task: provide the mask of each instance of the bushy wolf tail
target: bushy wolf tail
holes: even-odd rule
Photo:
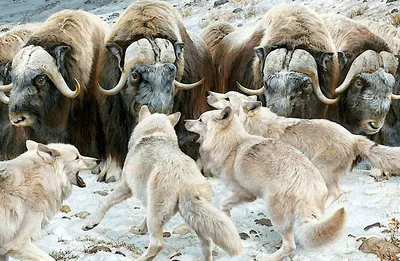
[[[321,220],[317,220],[310,217],[312,212],[307,210],[299,214],[297,219],[294,225],[295,235],[298,240],[303,246],[313,248],[320,247],[325,245],[333,241],[339,237],[345,225],[346,221],[346,213],[343,207],[335,212],[332,216],[327,219]],[[321,212],[318,209],[317,212]]]
[[[376,143],[363,136],[358,135],[356,139],[355,147],[356,151],[361,157],[368,159],[371,163],[373,167],[378,168],[382,170],[400,170],[400,147],[392,147],[381,145],[379,145]]]
[[[213,54],[219,44],[225,36],[233,32],[234,30],[233,26],[232,26],[228,23],[222,22],[211,26],[207,28],[201,36],[207,45],[212,55]]]
[[[207,200],[205,198],[194,195],[182,195],[179,200],[179,212],[189,226],[198,234],[206,238],[211,238],[214,243],[232,256],[241,254],[241,240],[234,224],[226,215],[216,208]]]

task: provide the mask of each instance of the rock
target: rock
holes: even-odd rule
[[[71,212],[71,208],[67,205],[63,205],[60,210],[60,211],[64,213],[68,213]]]
[[[90,4],[94,3],[90,0],[88,0],[83,3],[85,4]]]
[[[140,207],[134,207],[135,211],[137,209],[140,209]]]
[[[108,194],[108,192],[104,191],[96,191],[92,193],[97,194],[103,196],[107,196]]]
[[[239,233],[240,238],[243,240],[249,239],[250,237],[247,233],[243,232]]]
[[[71,218],[67,216],[63,216],[62,219],[66,219],[71,220]]]
[[[218,252],[217,252],[213,250],[212,252],[212,256],[218,256]]]
[[[116,18],[120,15],[119,14],[118,12],[114,12],[116,13],[112,13],[111,16],[110,14],[108,18],[111,19]],[[111,179],[110,182],[112,182]]]
[[[82,211],[82,212],[77,213],[73,216],[80,218],[81,219],[85,219],[89,214],[90,216],[90,213],[86,211]]]
[[[240,23],[236,26],[238,27],[242,27],[244,25]]]
[[[243,9],[241,8],[237,8],[233,10],[233,13],[238,13],[243,12]]]
[[[84,251],[85,253],[89,254],[93,254],[99,252],[111,252],[111,249],[105,246],[99,245],[101,246],[94,246],[90,247]]]
[[[363,243],[366,239],[366,237],[359,237],[361,238],[357,238],[356,241],[357,242],[362,241]]]
[[[120,251],[116,251],[115,254],[118,255],[122,255],[122,256],[126,257],[126,255]]]
[[[396,2],[398,0],[387,0],[386,3]]]
[[[263,218],[255,220],[255,223],[258,225],[271,227],[272,225],[271,221],[269,219],[265,218]]]
[[[171,233],[169,232],[163,232],[163,236],[164,238],[168,238],[171,237]]]
[[[172,234],[176,234],[182,236],[195,232],[185,223],[184,223],[180,225],[173,230]]]
[[[392,10],[391,13],[396,13],[400,11],[396,8]]]
[[[252,234],[257,234],[258,232],[254,230],[250,230],[249,233]]]
[[[374,223],[365,227],[364,230],[365,231],[367,231],[375,227],[382,227],[382,226],[379,222],[375,222],[377,223]]]
[[[355,238],[355,236],[351,234],[348,234],[348,237]]]
[[[179,252],[175,254],[170,257],[170,259],[172,259],[176,257],[178,257],[182,255],[183,254]]]
[[[214,7],[215,7],[225,4],[229,2],[228,0],[218,0],[214,2]]]
[[[394,257],[398,254],[400,254],[400,248],[389,242],[375,237],[372,237],[367,239],[363,242],[359,248],[359,250],[363,252],[364,253],[371,253],[376,255],[379,257]]]

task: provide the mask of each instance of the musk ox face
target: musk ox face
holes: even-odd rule
[[[392,93],[395,82],[394,78],[391,74],[385,73],[383,69],[380,69],[373,73],[359,73],[353,78],[349,86],[345,92],[341,94],[342,101],[340,107],[341,112],[344,116],[346,120],[346,123],[353,133],[371,135],[377,133],[382,127],[385,119],[390,107]]]
[[[120,92],[126,109],[137,119],[140,108],[146,104],[152,113],[158,112],[168,114],[172,112],[175,94],[179,90],[191,89],[200,85],[202,81],[192,84],[183,84],[175,80],[183,74],[183,43],[178,42],[174,44],[167,39],[157,38],[154,40],[143,38],[129,45],[125,51],[124,59],[122,59],[122,50],[119,46],[114,43],[107,44],[108,51],[112,53],[118,61],[120,66],[121,74],[118,84],[113,88],[109,90],[98,88],[101,93],[107,95],[114,95]],[[122,60],[124,61],[122,67]]]
[[[316,113],[315,109],[320,101],[327,104],[335,104],[339,99],[331,99],[326,97],[321,90],[319,76],[320,75],[325,88],[328,84],[327,81],[333,57],[333,53],[320,53],[318,60],[307,51],[302,49],[297,49],[288,51],[285,47],[273,50],[267,56],[263,47],[256,48],[256,54],[259,60],[263,77],[263,87],[256,90],[251,90],[244,87],[239,84],[238,87],[247,94],[254,95],[264,95],[266,106],[279,115],[283,116],[300,117],[313,117]],[[320,67],[323,68],[323,72],[319,73],[316,59],[320,63]]]
[[[54,121],[53,117],[65,117],[66,120],[68,115],[60,115],[64,110],[61,109],[65,101],[63,95],[69,98],[74,98],[80,93],[80,86],[76,79],[76,91],[70,91],[67,83],[62,76],[59,70],[63,70],[64,57],[69,48],[65,46],[55,47],[54,52],[55,58],[41,47],[35,46],[29,46],[20,50],[15,57],[13,61],[11,77],[12,81],[12,89],[9,100],[9,117],[12,124],[19,127],[25,127],[34,125],[39,126],[45,123]]]

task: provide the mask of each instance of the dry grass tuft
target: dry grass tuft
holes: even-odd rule
[[[394,12],[396,13],[392,13],[390,16],[390,20],[391,24],[397,27],[400,26],[400,12]]]

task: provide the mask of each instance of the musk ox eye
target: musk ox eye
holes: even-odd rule
[[[362,88],[363,84],[361,80],[356,80],[354,84],[355,87],[358,88]]]
[[[35,83],[38,87],[43,86],[46,82],[46,77],[42,75],[41,75],[37,77],[36,76]]]
[[[134,81],[138,81],[140,77],[140,76],[137,72],[133,72],[131,75],[131,79]]]

